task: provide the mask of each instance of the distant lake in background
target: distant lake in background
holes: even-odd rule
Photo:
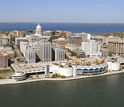
[[[102,34],[109,33],[120,32],[124,32],[124,25],[93,25],[77,24],[41,24],[43,32],[44,31],[48,30],[53,31],[59,30],[64,31],[71,31],[73,33],[79,33],[83,32],[93,34]],[[12,31],[16,30],[20,31],[35,30],[37,25],[38,24],[30,24],[22,23],[18,23],[16,24],[0,24],[0,31]]]

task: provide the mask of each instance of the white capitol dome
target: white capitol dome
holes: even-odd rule
[[[42,31],[42,28],[40,24],[38,22],[37,28],[36,26],[36,31]]]
[[[38,23],[37,27],[36,28],[36,34],[38,35],[42,35],[42,28],[40,24]]]

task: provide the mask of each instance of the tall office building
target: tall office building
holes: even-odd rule
[[[31,48],[27,48],[29,49],[26,49],[25,56],[27,62],[30,63],[36,63],[36,55],[35,51]]]
[[[65,50],[60,48],[53,49],[55,50],[55,56],[54,54],[55,57],[56,62],[57,61],[61,61],[65,60]]]
[[[41,50],[40,55],[41,53],[40,58],[43,63],[44,62],[51,62],[52,60],[52,50],[51,43],[49,42],[43,42],[42,41],[38,42],[39,45]]]

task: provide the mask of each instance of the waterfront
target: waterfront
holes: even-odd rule
[[[0,80],[0,85],[11,84],[17,84],[21,83],[19,84],[23,83],[27,83],[39,81],[68,81],[82,79],[88,78],[99,77],[103,76],[112,75],[124,73],[124,71],[117,71],[113,72],[109,72],[97,75],[86,75],[88,76],[84,75],[86,76],[82,75],[81,77],[81,75],[76,77],[64,78],[44,78],[44,75],[39,75],[40,78],[37,78],[36,75],[34,79],[29,79],[21,81],[17,81],[13,79],[6,79]]]
[[[54,31],[58,30],[67,31],[71,31],[73,33],[79,33],[83,32],[87,33],[96,34],[113,33],[116,32],[123,32],[124,26],[124,25],[87,25],[81,24],[83,25],[75,24],[41,24],[42,28],[43,26],[43,31],[48,30]],[[29,24],[27,23],[23,24],[25,23],[20,24],[16,23],[18,24],[0,24],[0,31],[15,31],[13,30],[25,31],[30,29],[31,30],[35,30],[35,25],[36,27],[37,23],[35,24]]]
[[[124,97],[123,92],[124,94],[124,83],[123,85],[124,77],[124,72],[123,74],[119,74],[106,76],[100,77],[90,78],[77,80],[67,81],[46,81],[29,83],[21,84],[0,86],[0,97],[1,95],[0,102],[1,106],[8,107],[34,107],[42,107],[40,106],[47,107],[123,107],[124,105],[123,101]]]

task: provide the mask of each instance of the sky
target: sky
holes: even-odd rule
[[[0,0],[0,22],[64,22],[71,23],[69,22],[78,23],[124,23],[124,0]]]

